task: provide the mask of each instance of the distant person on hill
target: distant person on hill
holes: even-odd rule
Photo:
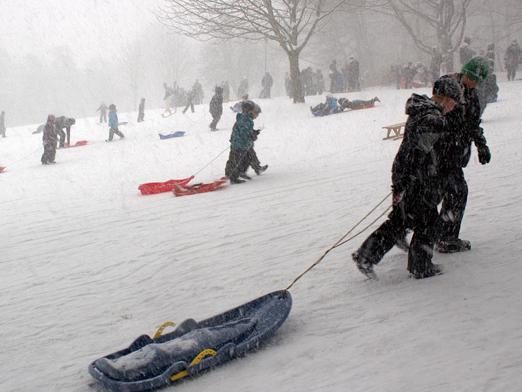
[[[110,142],[113,140],[114,134],[118,135],[122,140],[125,136],[124,135],[118,128],[119,123],[118,118],[116,106],[114,104],[110,104],[109,107],[109,136],[108,140],[105,141]]]
[[[106,103],[101,103],[101,104],[97,110],[98,111],[100,112],[99,123],[107,123],[107,113],[108,107],[104,104]]]
[[[55,128],[57,133],[59,137],[59,147],[64,149],[65,145],[70,146],[70,134],[71,128],[75,123],[75,118],[69,118],[64,116],[60,116],[55,119]]]
[[[48,116],[46,124],[44,126],[42,139],[44,150],[41,160],[42,165],[55,164],[55,160],[57,143],[57,135],[55,127],[55,116],[51,114]]]
[[[223,110],[223,88],[218,85],[215,89],[215,93],[210,102],[209,107],[209,111],[213,119],[209,126],[211,131],[216,131],[217,124],[222,116]]]
[[[6,133],[5,116],[5,111],[2,111],[0,114],[0,136],[1,134],[4,139],[6,137]]]
[[[273,85],[273,79],[270,73],[266,72],[262,79],[262,90],[260,94],[260,98],[266,98],[270,99],[271,97],[271,89]]]
[[[193,88],[189,90],[188,94],[187,92],[186,102],[186,106],[182,112],[184,115],[189,108],[190,107],[192,113],[196,112],[195,111],[194,108],[194,104],[196,97],[197,91]]]
[[[138,115],[137,122],[143,122],[144,120],[145,112],[144,114],[145,106],[145,98],[141,98],[138,110]]]
[[[229,158],[226,164],[225,170],[225,174],[230,180],[231,184],[237,184],[246,182],[238,177],[245,171],[249,164],[249,157],[248,153],[253,146],[254,142],[254,121],[261,112],[260,106],[249,100],[243,102],[243,112],[236,114],[236,121],[233,128],[230,140],[230,149]]]
[[[507,49],[504,57],[506,66],[507,72],[508,81],[512,81],[515,80],[518,67],[521,61],[522,51],[517,41],[518,40],[514,40]]]

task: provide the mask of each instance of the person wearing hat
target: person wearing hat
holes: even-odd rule
[[[124,135],[118,128],[119,123],[118,118],[116,106],[114,104],[110,104],[109,107],[109,121],[108,121],[110,129],[109,132],[109,138],[105,141],[109,142],[113,140],[114,134],[118,135],[122,140],[125,136]]]
[[[352,257],[358,269],[369,278],[376,278],[373,268],[404,234],[407,229],[413,229],[413,235],[408,252],[408,271],[417,279],[427,278],[441,273],[440,267],[432,262],[433,249],[435,236],[435,225],[437,221],[437,206],[440,201],[440,189],[441,178],[439,170],[440,154],[436,147],[436,142],[448,129],[447,116],[461,99],[462,90],[455,80],[448,78],[435,82],[433,89],[433,96],[430,98],[424,95],[413,94],[406,103],[406,114],[409,116],[405,127],[405,134],[392,166],[392,178],[393,206],[386,222],[370,235]]]
[[[471,143],[474,143],[478,151],[479,162],[484,165],[490,162],[491,154],[481,126],[481,110],[477,87],[488,77],[489,67],[487,59],[480,57],[473,57],[462,69],[461,73],[443,76],[439,80],[453,79],[459,83],[463,91],[463,101],[449,116],[449,121],[452,131],[446,134],[439,142],[439,149],[444,152],[444,157],[441,162],[441,168],[443,175],[442,191],[443,195],[442,205],[437,226],[437,235],[436,250],[443,253],[450,253],[471,250],[471,242],[459,238],[461,226],[467,202],[468,188],[464,175],[463,168],[467,166],[471,153]]]
[[[505,58],[504,58],[507,71],[507,76],[509,82],[515,80],[516,74],[517,69],[521,61],[522,51],[517,41],[518,40],[513,40],[509,47],[507,49],[505,54]]]
[[[245,100],[242,104],[242,112],[236,115],[236,121],[233,128],[230,140],[230,149],[229,158],[226,164],[225,170],[225,174],[230,180],[231,184],[237,184],[246,182],[238,177],[242,174],[249,165],[249,157],[248,153],[253,146],[254,142],[254,120],[261,112],[260,107],[251,100]]]

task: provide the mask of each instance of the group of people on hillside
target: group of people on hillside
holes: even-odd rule
[[[374,268],[388,251],[396,245],[405,248],[407,230],[413,230],[413,236],[409,245],[407,270],[417,279],[427,278],[442,273],[440,266],[432,262],[434,248],[443,253],[461,252],[471,249],[470,241],[460,239],[460,229],[467,202],[468,189],[463,170],[469,162],[473,142],[477,148],[479,163],[484,164],[490,163],[491,155],[481,125],[481,114],[477,86],[488,77],[490,66],[484,58],[474,56],[462,69],[460,73],[442,76],[433,83],[432,96],[413,94],[406,103],[407,120],[403,140],[392,166],[392,182],[393,206],[387,220],[365,240],[352,257],[358,269],[369,278],[376,278]],[[441,207],[440,214],[436,208],[440,203]]]
[[[345,92],[360,91],[360,65],[358,59],[357,61],[352,55],[339,71],[337,64],[337,62],[334,58],[329,67],[330,89],[330,93],[340,93]]]

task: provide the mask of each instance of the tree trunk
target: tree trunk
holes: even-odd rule
[[[295,103],[303,103],[305,102],[303,90],[300,76],[299,61],[299,52],[295,51],[287,52],[289,60],[290,68],[290,73],[291,85],[292,91],[291,91],[294,104]]]

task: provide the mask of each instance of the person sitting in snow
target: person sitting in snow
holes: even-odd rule
[[[225,170],[225,174],[230,180],[231,184],[237,184],[246,182],[239,178],[249,164],[249,152],[254,144],[254,120],[261,112],[261,108],[254,102],[247,100],[242,104],[243,112],[236,114],[236,121],[233,128],[230,140],[230,149],[229,158],[226,164]]]
[[[354,100],[350,101],[349,99],[345,98],[341,98],[338,100],[339,106],[340,106],[342,110],[348,109],[353,110],[363,109],[373,107],[375,104],[375,102],[381,102],[378,97],[375,97],[369,100]]]
[[[119,123],[118,118],[116,106],[114,104],[110,104],[109,107],[109,136],[108,140],[105,141],[109,142],[113,140],[113,138],[114,134],[118,135],[122,140],[125,136],[124,135],[118,128]]]
[[[323,116],[331,114],[338,113],[344,110],[339,106],[337,98],[336,98],[330,94],[326,96],[326,101],[317,105],[314,107],[310,107],[311,112],[315,116]]]
[[[440,160],[444,158],[445,152],[439,141],[452,131],[449,115],[458,103],[462,102],[462,90],[458,82],[451,78],[441,78],[434,83],[432,99],[414,93],[406,102],[406,112],[409,116],[405,128],[404,138],[392,166],[393,208],[386,221],[368,237],[352,257],[358,269],[369,278],[376,278],[373,269],[404,234],[406,229],[413,229],[413,235],[409,249],[407,270],[417,279],[427,278],[441,273],[440,267],[432,262],[438,216],[437,205],[441,202],[442,196],[440,191],[444,176]]]

